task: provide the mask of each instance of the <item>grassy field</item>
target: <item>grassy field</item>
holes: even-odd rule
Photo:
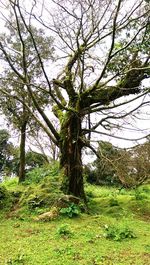
[[[16,215],[11,214],[7,211],[0,210],[0,265],[8,264],[41,265],[114,265],[150,265],[150,226],[149,222],[150,218],[150,186],[146,185],[134,190],[129,190],[105,187],[86,185],[86,190],[88,198],[89,213],[80,213],[77,217],[71,218],[64,216],[58,216],[55,220],[47,222],[41,222],[35,221],[35,217],[40,209],[29,211],[26,207]],[[12,186],[7,184],[7,188],[12,192],[14,188],[23,191],[24,187],[17,188],[14,183]]]

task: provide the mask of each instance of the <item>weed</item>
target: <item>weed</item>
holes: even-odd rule
[[[121,227],[119,228],[115,226],[111,226],[105,225],[105,232],[104,236],[108,239],[110,239],[116,241],[121,241],[125,239],[127,239],[136,238],[136,237],[133,231],[126,226]]]
[[[147,196],[138,189],[135,189],[135,198],[136,200],[140,200],[147,199]]]
[[[109,204],[111,207],[115,206],[119,206],[118,200],[114,198],[111,198],[109,202]]]
[[[65,236],[69,237],[73,234],[68,224],[63,224],[59,227],[58,227],[57,231],[57,235],[61,236],[61,237]]]
[[[60,211],[60,213],[67,216],[71,218],[79,215],[80,214],[80,210],[78,206],[74,203],[71,203],[68,207],[64,208],[63,207]]]
[[[21,265],[25,264],[25,261],[24,254],[19,253],[15,258],[11,258],[5,261],[7,262],[4,264],[9,265],[18,265],[23,264]]]

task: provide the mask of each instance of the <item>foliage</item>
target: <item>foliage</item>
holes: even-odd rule
[[[116,241],[121,241],[125,239],[129,239],[136,238],[136,237],[133,231],[127,227],[126,226],[124,227],[119,227],[118,229],[118,226],[111,226],[105,225],[105,232],[104,236],[108,239],[110,239]]]
[[[113,198],[111,198],[109,202],[111,207],[116,206],[120,205],[119,204],[117,199]]]
[[[140,200],[147,199],[147,194],[146,196],[145,192],[143,192],[138,188],[136,188],[135,191],[135,198],[136,200]]]
[[[120,182],[117,175],[116,165],[116,161],[121,158],[119,150],[110,143],[108,142],[100,141],[102,142],[99,142],[98,150],[97,151],[99,155],[99,158],[96,159],[94,163],[95,169],[96,180],[96,184],[109,184],[111,185],[120,183]]]
[[[19,253],[15,258],[11,258],[7,260],[6,261],[6,265],[17,265],[22,264],[22,265],[26,264],[25,258],[24,254]]]
[[[67,216],[71,218],[78,216],[80,213],[80,211],[79,206],[78,206],[74,203],[69,203],[71,204],[67,207],[61,209],[60,212],[62,214]]]
[[[125,187],[132,187],[140,185],[141,183],[148,182],[150,178],[150,144],[148,139],[144,144],[141,144],[132,148],[128,150],[124,149],[118,149],[108,142],[100,142],[98,148],[99,158],[96,159],[93,164],[93,168],[87,165],[85,168],[85,173],[87,176],[87,181],[91,183],[99,184],[104,185],[121,185]]]
[[[31,96],[28,95],[27,89],[26,82],[33,82],[41,77],[42,71],[38,64],[38,57],[31,39],[31,36],[29,35],[23,22],[17,22],[13,16],[10,17],[11,22],[6,21],[7,32],[1,34],[0,39],[3,40],[5,39],[9,44],[10,50],[9,56],[12,59],[14,68],[16,68],[16,72],[13,71],[13,68],[9,69],[7,67],[2,75],[4,77],[0,79],[1,92],[0,103],[0,108],[8,122],[9,126],[12,126],[15,130],[19,131],[20,137],[20,145],[18,167],[18,175],[20,181],[24,181],[25,177],[25,150],[27,133],[38,127],[36,122],[31,114],[35,112],[35,106],[31,102]],[[38,50],[42,53],[42,60],[45,61],[52,57],[54,50],[51,46],[52,42],[52,38],[46,36],[42,29],[38,29],[32,25],[32,30],[34,33],[36,42],[38,46]],[[41,107],[48,103],[48,96],[43,91],[39,91],[36,94],[36,99]],[[25,53],[24,64],[22,58],[22,44],[19,37],[15,32],[15,27],[16,29],[18,25],[18,31],[22,30],[20,34],[23,34],[22,40],[24,40],[26,48],[25,49]],[[25,82],[20,78],[21,74],[18,76],[16,73],[25,71],[25,64],[28,69],[28,81],[26,80]],[[30,110],[25,106],[30,105]],[[5,56],[3,56],[4,61],[5,60]],[[11,94],[13,90],[13,96]],[[19,97],[20,101],[17,101]]]
[[[28,151],[26,154],[26,168],[28,169],[32,169],[36,167],[40,167],[47,163],[48,163],[46,158],[43,154],[32,151]]]
[[[4,169],[8,163],[9,159],[8,153],[10,144],[8,141],[10,136],[8,130],[4,129],[1,129],[0,132],[0,174],[3,169],[4,171]]]
[[[48,165],[46,165],[42,167],[38,167],[28,171],[26,174],[26,182],[25,180],[24,184],[27,185],[34,183],[38,183],[43,180],[47,177],[47,178],[51,178],[53,182],[57,181],[59,178],[59,166],[57,162],[53,163],[52,163]]]
[[[89,184],[86,184],[85,188],[87,196],[91,197],[92,198],[103,197],[101,198],[106,197],[113,196],[114,192],[114,190],[115,190],[113,186],[105,186],[92,185],[88,183]],[[109,187],[109,189],[107,188]]]
[[[23,208],[30,212],[31,214],[34,213],[42,213],[45,211],[49,210],[55,203],[58,199],[61,194],[57,190],[54,192],[52,187],[50,185],[50,182],[49,185],[50,187],[46,188],[39,186],[30,188],[26,188],[22,194],[21,195],[19,202],[20,208]]]
[[[72,236],[73,233],[72,232],[69,225],[67,224],[61,224],[57,229],[57,235],[62,236],[60,237],[65,236],[69,237]]]
[[[11,190],[15,189],[18,185],[18,178],[16,177],[11,178],[9,177],[5,177],[4,179],[3,186],[7,187],[6,188],[6,189]]]
[[[26,213],[30,214],[32,213],[42,213],[46,210],[49,210],[52,205],[56,202],[61,195],[60,188],[60,180],[58,174],[58,168],[57,163],[54,165],[48,166],[34,170],[29,173],[31,173],[30,178],[26,180],[26,181],[23,185],[19,184],[17,178],[8,179],[4,180],[3,185],[4,188],[9,195],[8,200],[6,195],[5,200],[1,200],[1,205],[2,203],[4,210],[8,203],[8,207],[13,204],[13,209],[17,203],[17,209],[16,214],[14,211],[14,215],[19,216],[26,216]],[[36,171],[37,175],[34,175]]]
[[[129,150],[125,150],[120,153],[122,157],[120,161],[118,160],[116,164],[119,179],[124,186],[129,187],[135,186],[135,187],[145,182],[145,183],[149,181],[150,177],[150,162],[149,164],[150,158],[150,142],[148,140],[144,143],[134,147]]]
[[[7,191],[5,187],[1,186],[0,187],[0,201],[2,204],[2,200],[6,198],[7,196]]]
[[[12,204],[13,199],[9,191],[2,185],[0,185],[0,210],[6,210],[10,208]]]

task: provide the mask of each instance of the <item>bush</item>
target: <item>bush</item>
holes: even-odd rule
[[[9,177],[5,177],[3,184],[6,188],[11,189],[13,189],[18,186],[18,178],[16,177],[11,178]]]
[[[143,192],[138,189],[135,189],[135,198],[136,200],[140,200],[147,199],[147,195],[143,193]]]
[[[115,206],[119,206],[119,204],[117,200],[118,199],[112,198],[111,198],[109,202],[109,204],[111,207]]]
[[[74,203],[71,203],[68,207],[64,208],[63,207],[60,211],[60,213],[67,216],[71,218],[79,215],[80,214],[80,210],[78,206]]]
[[[108,239],[110,239],[116,241],[121,241],[125,239],[127,239],[136,238],[136,237],[133,231],[126,226],[125,227],[121,227],[119,228],[115,226],[111,226],[105,225],[105,232],[104,236]]]
[[[0,209],[4,209],[10,207],[11,205],[12,199],[10,194],[4,186],[0,186]]]
[[[150,185],[143,185],[141,188],[144,193],[149,194],[150,194]]]
[[[4,186],[0,186],[0,201],[6,198],[8,194],[8,193],[5,187]]]
[[[72,234],[72,232],[68,224],[62,224],[57,230],[57,234],[60,236],[65,236],[70,237]]]
[[[24,183],[24,184],[29,185],[33,183],[37,183],[36,184],[41,182],[41,181],[47,177],[48,177],[53,181],[58,181],[59,175],[59,168],[58,163],[55,163],[51,164],[47,166],[39,167],[38,169],[38,167],[27,172],[26,175],[26,179]]]
[[[43,188],[39,185],[40,186],[33,187],[35,186],[26,188],[22,195],[20,199],[20,205],[22,206],[26,206],[30,211],[35,210],[37,210],[41,208],[48,208],[52,206],[58,198],[59,196],[59,194],[53,192],[52,193],[50,189]]]

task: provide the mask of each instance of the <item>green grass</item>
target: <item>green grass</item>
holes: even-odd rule
[[[107,224],[111,224],[115,225],[116,221],[115,219],[102,216],[86,216],[84,215],[77,219],[61,219],[48,223],[40,223],[15,220],[1,220],[0,232],[1,236],[0,245],[0,265],[8,264],[9,260],[15,261],[18,256],[23,256],[22,263],[11,263],[14,264],[33,264],[31,265],[40,264],[55,264],[60,265],[67,264],[65,265],[82,264],[112,264],[117,265],[122,264],[126,265],[129,264],[144,265],[148,264],[148,256],[150,259],[150,242],[149,238],[150,234],[149,229],[149,225],[143,221],[126,219],[121,220],[117,222],[118,225],[125,223],[127,225],[133,230],[137,237],[134,239],[127,239],[121,242],[117,242],[104,238],[104,226]],[[71,231],[71,236],[58,236],[58,230],[63,224],[67,224]]]
[[[112,265],[146,265],[150,264],[150,226],[149,222],[150,212],[150,185],[140,187],[138,192],[135,190],[119,190],[115,188],[102,187],[87,185],[86,189],[89,200],[89,214],[83,213],[74,218],[60,216],[55,221],[45,222],[37,222],[32,218],[37,215],[37,211],[29,211],[26,207],[21,209],[24,213],[25,219],[18,216],[9,218],[7,213],[0,214],[0,265],[16,264],[33,265]],[[127,227],[135,236],[135,238],[127,238],[117,241],[112,238],[106,238],[106,227],[110,227],[112,234],[114,231],[126,231]],[[34,189],[40,189],[40,185]],[[10,188],[12,192],[12,184]]]

